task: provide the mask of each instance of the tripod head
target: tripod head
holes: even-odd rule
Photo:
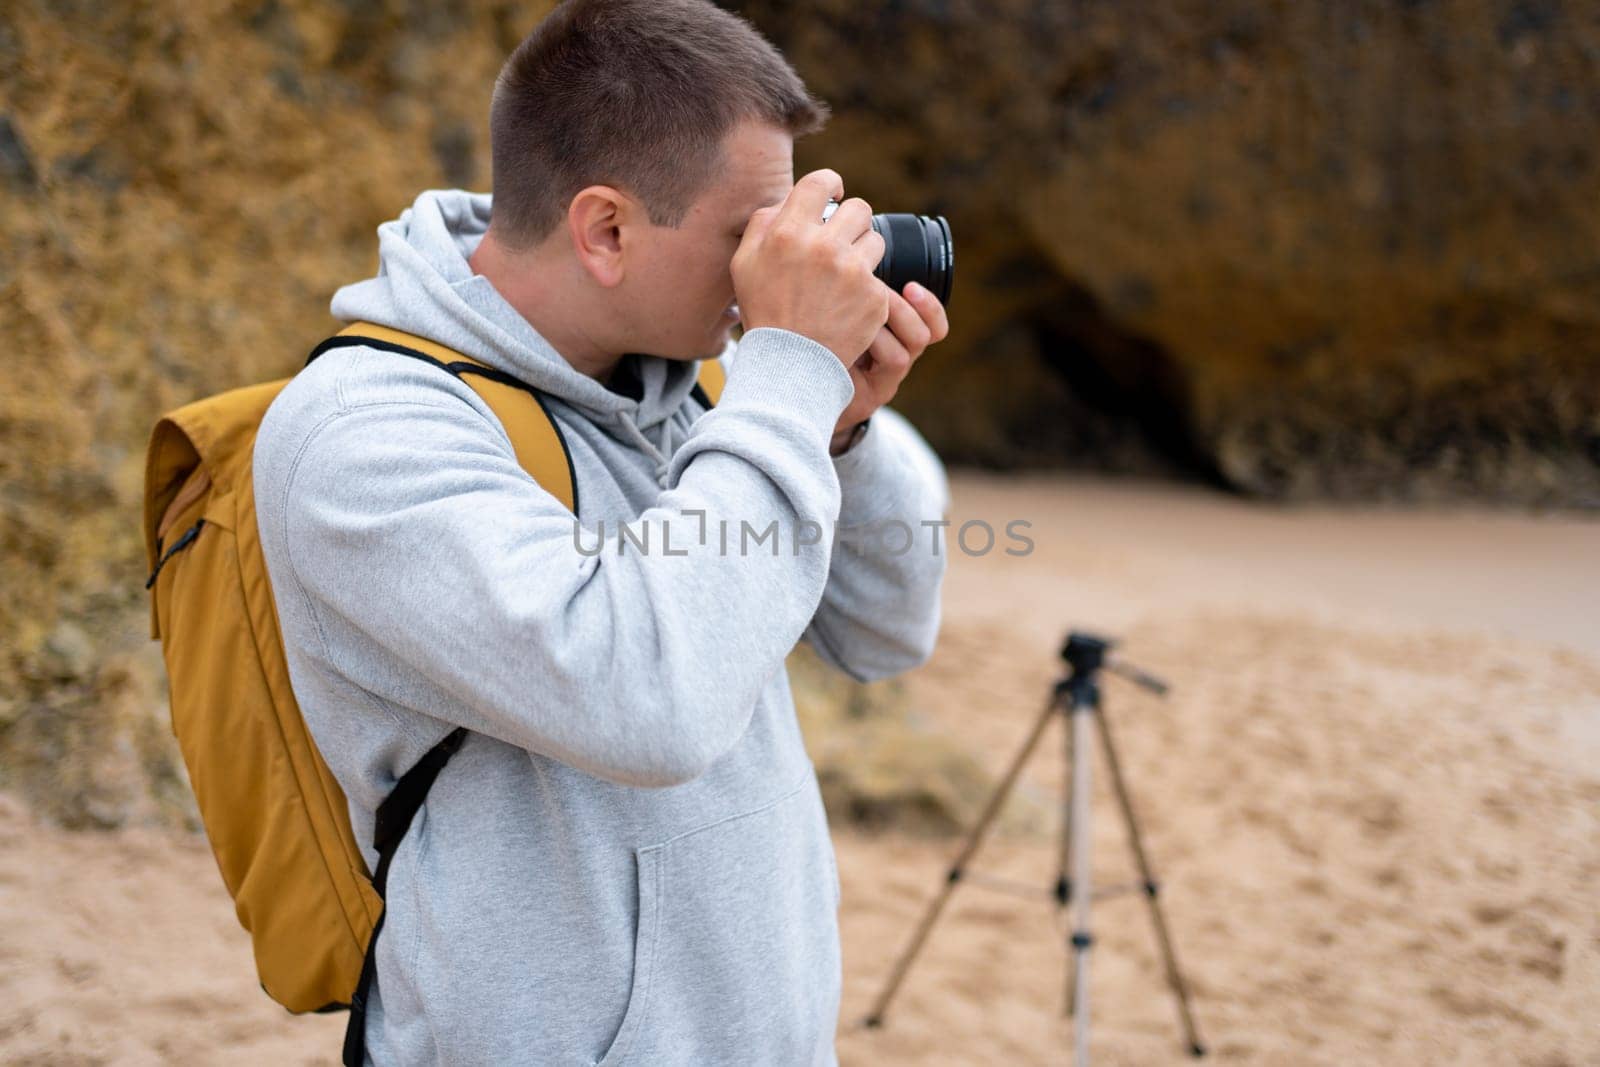
[[[1081,631],[1071,631],[1060,653],[1072,669],[1072,677],[1092,680],[1095,673],[1103,668],[1158,695],[1165,696],[1169,688],[1165,682],[1150,674],[1109,654],[1116,644],[1114,640]]]

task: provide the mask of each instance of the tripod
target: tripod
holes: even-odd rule
[[[1094,897],[1111,895],[1115,890],[1097,894],[1091,890],[1090,841],[1090,733],[1096,723],[1113,790],[1122,812],[1141,883],[1121,889],[1142,890],[1148,902],[1167,977],[1175,995],[1189,1053],[1197,1058],[1205,1054],[1191,1012],[1187,986],[1179,969],[1159,898],[1159,886],[1152,872],[1100,699],[1099,672],[1103,668],[1162,696],[1167,692],[1165,682],[1107,655],[1114,642],[1074,630],[1060,653],[1072,670],[1054,684],[1044,710],[951,867],[944,884],[895,967],[887,985],[865,1022],[868,1027],[882,1027],[886,1009],[958,883],[964,880],[1002,890],[1037,897],[1041,890],[966,871],[967,864],[973,858],[1053,715],[1058,711],[1069,716],[1065,739],[1070,778],[1070,800],[1065,809],[1058,876],[1054,887],[1041,893],[1054,900],[1057,911],[1071,908],[1072,934],[1064,1014],[1074,1016],[1075,1064],[1089,1067],[1089,956],[1093,941],[1090,931],[1090,904]]]

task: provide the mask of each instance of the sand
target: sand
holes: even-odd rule
[[[1078,626],[1121,637],[1126,655],[1174,684],[1164,701],[1108,679],[1105,710],[1122,755],[1203,1034],[1216,1062],[1270,1064],[1531,1064],[1543,1067],[1600,1063],[1600,731],[1600,521],[1496,514],[1263,508],[1202,490],[1065,478],[956,477],[952,519],[1032,522],[1030,555],[952,555],[941,644],[933,660],[905,680],[913,716],[972,750],[998,777],[1038,717],[1065,631]],[[21,1063],[336,1063],[342,1017],[289,1017],[263,995],[204,841],[158,830],[79,836],[42,827],[16,802],[0,798],[0,1059]],[[837,828],[845,982],[837,1047],[843,1065],[1070,1063],[1071,1025],[1062,1018],[1066,937],[1052,904],[962,885],[877,1031],[860,1025],[961,843]],[[1143,1064],[1184,1060],[1143,901],[1131,895],[1096,903],[1092,990],[1096,1063]],[[1058,847],[1051,832],[1013,831],[986,844],[973,869],[1040,887],[1052,885]],[[1097,885],[1129,881],[1128,851],[1098,763],[1093,837]],[[1048,811],[1062,794],[1062,737],[1053,725],[1017,788]]]

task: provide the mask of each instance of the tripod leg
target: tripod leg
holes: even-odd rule
[[[1067,909],[1071,905],[1073,885],[1069,870],[1072,856],[1073,822],[1073,806],[1069,800],[1072,795],[1074,756],[1074,725],[1069,721],[1063,731],[1065,755],[1063,788],[1062,793],[1064,813],[1058,879],[1055,892],[1058,912]],[[1075,996],[1075,962],[1069,953],[1067,959],[1063,1017],[1072,1015]]]
[[[1190,1007],[1188,990],[1179,968],[1170,934],[1159,901],[1159,887],[1148,860],[1104,710],[1100,707],[1098,716],[1100,737],[1112,785],[1127,827],[1129,840],[1143,885],[1164,964],[1167,979],[1176,996],[1182,1027],[1192,1055],[1198,1057],[1205,1055],[1205,1049],[1199,1038]]]
[[[1073,841],[1073,979],[1072,986],[1076,1067],[1088,1067],[1090,1018],[1088,972],[1092,942],[1090,911],[1092,899],[1091,874],[1090,768],[1092,716],[1099,699],[1097,690],[1092,681],[1087,681],[1074,693],[1069,725],[1073,738],[1073,755],[1071,803],[1076,830]]]
[[[1001,781],[948,873],[946,881],[896,965],[886,986],[864,1023],[869,1027],[881,1026],[889,1003],[901,984],[915,956],[920,950],[933,926],[952,894],[963,873],[965,867],[977,851],[1059,704],[1062,690],[1054,688],[1031,733]]]

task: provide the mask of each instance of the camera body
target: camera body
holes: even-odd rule
[[[942,216],[930,216],[907,213],[884,213],[872,215],[871,226],[885,241],[885,254],[873,273],[897,293],[908,283],[916,281],[936,296],[942,304],[948,306],[953,278],[953,241],[949,222]],[[829,219],[839,204],[830,200],[824,210],[823,221]]]

